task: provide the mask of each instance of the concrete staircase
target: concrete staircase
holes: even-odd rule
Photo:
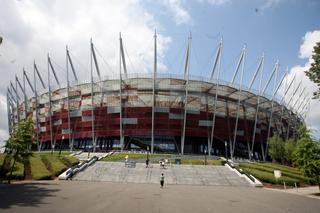
[[[164,173],[166,184],[198,185],[234,186],[251,186],[250,182],[245,178],[239,175],[227,166],[218,166],[172,165],[168,165],[164,170],[157,164],[153,164],[147,169],[143,163],[137,163],[134,168],[125,167],[124,162],[97,162],[75,176],[74,176],[73,180],[95,181],[105,181],[127,183],[152,183],[159,184],[160,174]]]

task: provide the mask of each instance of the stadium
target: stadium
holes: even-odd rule
[[[189,76],[190,47],[191,37],[187,46],[185,54],[184,71],[181,75],[157,72],[157,42],[155,34],[154,45],[154,68],[153,73],[127,73],[126,62],[122,40],[120,35],[119,73],[117,77],[113,76],[101,77],[94,46],[91,41],[91,79],[79,83],[68,48],[66,52],[66,65],[67,79],[66,86],[61,86],[48,54],[48,85],[45,84],[36,64],[33,65],[34,78],[32,82],[24,70],[22,84],[17,76],[14,83],[10,83],[7,92],[8,122],[10,133],[19,121],[24,119],[28,116],[32,116],[35,126],[35,144],[34,149],[43,150],[56,149],[87,150],[95,152],[113,150],[147,150],[151,152],[164,152],[182,154],[209,154],[256,159],[266,159],[268,146],[267,140],[276,133],[285,139],[295,138],[298,127],[305,121],[303,117],[307,103],[300,91],[300,84],[293,88],[293,81],[283,83],[287,73],[276,84],[271,95],[266,94],[266,90],[278,69],[278,63],[276,63],[267,80],[262,82],[261,74],[263,69],[264,56],[259,62],[249,85],[245,87],[242,83],[246,48],[242,50],[230,82],[222,81],[219,77],[221,62],[222,40],[217,47],[210,76],[206,77]],[[257,82],[261,85],[258,91],[252,88],[253,82]],[[278,97],[279,88],[284,88],[284,96]],[[26,94],[26,86],[32,90],[32,96]],[[55,81],[58,86],[52,87],[50,81]],[[291,90],[289,101],[284,100]],[[235,82],[236,77],[240,78],[240,83]],[[54,79],[50,79],[50,73],[54,75]]]

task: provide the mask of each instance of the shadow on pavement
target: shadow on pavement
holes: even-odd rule
[[[0,184],[0,209],[7,209],[13,206],[32,207],[36,207],[40,204],[46,204],[42,200],[46,197],[53,197],[56,192],[61,190],[55,188],[51,188],[50,185],[56,185],[49,183],[44,183],[38,182],[40,183],[30,183],[8,184]]]

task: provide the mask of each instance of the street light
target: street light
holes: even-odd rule
[[[149,162],[149,146],[147,146],[147,155],[146,164],[146,168],[148,168]]]
[[[60,144],[59,157],[61,155],[62,145],[64,139],[64,135],[63,134],[62,139],[60,143]]]
[[[203,164],[207,165],[207,158],[206,160],[207,149],[205,147],[204,151],[205,163]]]
[[[226,160],[228,161],[227,148],[227,141],[225,141],[225,152]]]

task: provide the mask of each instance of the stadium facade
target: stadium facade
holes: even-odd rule
[[[170,152],[182,154],[193,153],[203,153],[244,157],[266,159],[268,146],[267,139],[276,133],[287,139],[296,137],[296,130],[303,122],[303,117],[307,104],[307,98],[302,98],[304,90],[300,88],[301,84],[293,88],[293,81],[283,84],[287,71],[273,89],[273,93],[270,97],[265,92],[278,70],[278,63],[276,63],[266,82],[261,82],[261,74],[263,69],[264,57],[259,61],[249,86],[243,86],[244,65],[246,49],[242,50],[231,81],[226,82],[219,79],[221,63],[222,41],[218,45],[209,78],[189,76],[191,38],[189,38],[185,56],[184,71],[182,75],[161,74],[157,72],[157,39],[155,34],[154,41],[154,73],[127,73],[126,63],[122,40],[120,35],[119,76],[101,78],[99,64],[96,55],[94,46],[91,40],[91,80],[79,83],[68,49],[66,51],[66,65],[67,79],[65,87],[61,86],[50,57],[48,54],[48,83],[45,84],[35,62],[32,82],[24,69],[22,82],[16,77],[15,84],[10,82],[7,93],[8,121],[10,134],[18,122],[31,115],[35,124],[35,148],[42,150],[56,148],[85,149],[93,151],[102,151],[115,149],[126,150],[135,149],[150,150],[150,152]],[[253,90],[252,86],[256,80],[260,85],[259,91]],[[284,88],[285,96],[281,97],[277,95],[279,88]],[[26,92],[27,85],[34,93],[28,97]],[[290,90],[292,95],[286,103],[284,98]],[[52,80],[56,82],[56,88],[52,87]],[[240,79],[239,83],[235,83],[236,78]],[[52,72],[54,79],[50,79]]]

